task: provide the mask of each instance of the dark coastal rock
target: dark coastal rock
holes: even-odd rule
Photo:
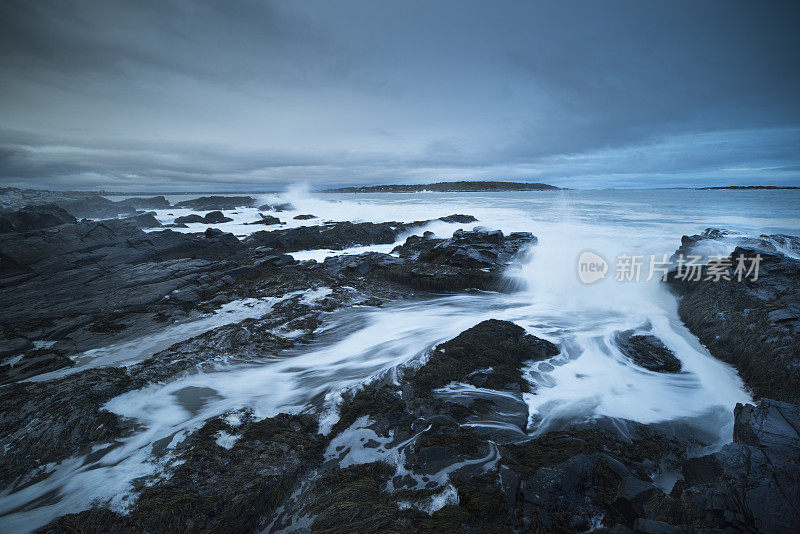
[[[375,382],[346,397],[326,451],[326,462],[315,471],[317,477],[286,503],[273,524],[279,529],[300,517],[310,518],[312,531],[393,530],[404,532],[435,531],[458,532],[583,532],[602,522],[602,526],[631,530],[640,518],[654,525],[666,518],[662,511],[671,509],[671,498],[649,481],[663,467],[678,465],[684,449],[682,444],[638,423],[600,419],[532,438],[526,434],[527,406],[518,395],[528,388],[521,377],[524,362],[553,357],[559,349],[508,322],[492,320],[481,323],[435,348],[420,369],[405,368],[395,377]],[[520,418],[501,420],[497,415],[509,413],[509,405],[499,402],[517,397]]]
[[[163,226],[155,217],[154,213],[146,213],[123,219],[125,222],[135,226],[138,228],[158,228]]]
[[[681,277],[677,270],[669,273],[667,283],[679,297],[679,314],[684,323],[716,357],[735,366],[748,386],[758,395],[796,403],[800,401],[800,261],[782,254],[769,252],[761,248],[747,248],[737,247],[732,254],[721,262],[716,260],[703,266],[698,278]],[[758,278],[732,275],[739,257],[753,258],[760,255]],[[714,276],[714,271],[727,265],[731,275],[728,280]],[[687,249],[698,240],[684,237],[681,248]]]
[[[87,196],[83,198],[58,202],[56,204],[79,219],[87,218],[94,219],[103,219],[132,216],[136,214],[137,209],[133,206],[125,202],[115,202],[100,196]]]
[[[255,225],[269,225],[282,224],[282,222],[279,218],[272,216],[259,213],[260,220],[244,224]]]
[[[800,237],[780,234],[763,235],[755,237],[732,234],[724,229],[714,228],[706,228],[702,233],[690,236],[682,236],[680,246],[672,257],[673,262],[680,254],[686,257],[699,254],[707,261],[708,254],[703,254],[708,248],[712,250],[719,249],[722,244],[730,248],[741,247],[745,249],[774,254],[782,254],[781,248],[800,252]]]
[[[168,231],[145,233],[140,228],[159,224],[149,213],[129,219],[115,219],[98,222],[83,222],[24,233],[0,234],[0,253],[4,261],[0,265],[0,303],[5,311],[0,322],[5,336],[44,340],[68,340],[75,353],[85,350],[110,335],[116,335],[115,329],[93,327],[109,316],[118,317],[154,306],[185,306],[191,302],[170,303],[166,296],[190,285],[197,285],[202,273],[211,273],[217,277],[240,266],[233,260],[245,253],[245,246],[231,234],[210,234],[195,236]]]
[[[359,245],[382,244],[394,243],[400,233],[416,226],[421,226],[425,222],[415,223],[398,223],[394,222],[380,223],[362,223],[340,222],[322,226],[309,226],[287,229],[255,232],[245,239],[245,243],[252,245],[260,245],[287,252],[314,249],[343,249]]]
[[[487,320],[460,334],[455,338],[436,347],[432,352],[428,362],[415,373],[410,383],[419,395],[429,395],[433,389],[445,386],[451,382],[463,381],[479,387],[525,391],[529,390],[528,383],[522,378],[520,370],[525,361],[545,359],[557,355],[559,351],[555,345],[525,333],[524,329],[508,321]],[[477,372],[491,367],[491,372],[476,375]]]
[[[207,196],[195,199],[182,201],[175,204],[174,207],[179,208],[186,208],[198,211],[229,210],[233,210],[240,207],[253,207],[256,200],[248,196]]]
[[[9,187],[0,187],[0,211],[15,211],[28,206],[37,206],[47,204],[55,204],[66,201],[71,200],[83,199],[87,197],[99,197],[100,194],[82,191],[52,191],[46,190],[24,189]]]
[[[528,233],[517,233],[504,236],[502,232],[481,230],[466,232],[459,230],[449,239],[434,239],[427,233],[423,236],[410,236],[403,245],[396,247],[393,252],[401,257],[377,252],[367,252],[357,255],[340,255],[326,258],[323,265],[327,273],[336,277],[366,276],[372,280],[381,279],[412,288],[427,291],[453,291],[471,288],[489,290],[514,289],[506,286],[506,281],[502,276],[502,270],[521,249],[536,242],[536,238]]]
[[[740,532],[788,533],[800,531],[800,408],[795,405],[763,398],[757,405],[737,405],[735,412],[734,441],[716,453],[688,460],[683,467],[683,477],[672,491],[672,496],[682,505],[671,513],[673,521],[685,521],[699,528],[712,530],[725,529]]]
[[[428,530],[434,527],[451,531],[487,531],[503,525],[505,531],[512,523],[494,466],[497,452],[495,443],[526,439],[527,406],[521,399],[522,367],[526,361],[551,357],[559,352],[554,345],[526,333],[521,327],[505,321],[489,320],[479,324],[433,350],[420,369],[406,368],[399,377],[399,385],[390,380],[378,381],[349,396],[340,408],[340,419],[330,434],[325,463],[317,470],[318,476],[310,487],[285,503],[283,511],[275,517],[275,526],[287,525],[293,517],[310,516],[313,520],[311,531],[385,529],[393,524],[402,531]],[[452,491],[453,495],[430,513],[420,510],[419,505],[446,491]],[[491,418],[498,412],[506,412],[510,406],[522,413],[511,422]],[[383,462],[400,453],[405,460],[401,470],[414,476],[397,476],[397,466]],[[362,432],[373,432],[377,441],[372,444],[349,437]],[[469,385],[464,392],[450,393],[446,386],[462,383]],[[356,463],[340,468],[338,463],[348,461],[352,453]],[[453,471],[448,480],[437,478],[436,473]],[[468,387],[474,382],[483,384],[480,390]]]
[[[167,209],[171,207],[170,202],[162,195],[149,197],[133,197],[122,200],[121,202],[131,206],[138,210],[148,210]]]
[[[672,373],[680,372],[682,366],[680,361],[671,350],[664,345],[656,336],[636,334],[632,331],[625,331],[616,336],[617,343],[622,352],[630,358],[638,365],[646,369],[657,372]]]
[[[273,211],[277,212],[290,211],[295,209],[294,205],[290,203],[280,203],[275,205],[266,204],[259,206],[258,209],[262,211]]]
[[[672,520],[686,521],[700,528],[766,532],[795,532],[800,530],[800,413],[800,364],[800,261],[783,254],[782,250],[800,250],[800,239],[793,236],[776,235],[747,238],[732,236],[721,230],[709,229],[699,236],[684,236],[674,258],[725,245],[738,244],[731,255],[721,258],[707,258],[698,275],[689,277],[676,269],[669,273],[667,282],[679,297],[679,315],[686,325],[707,347],[714,356],[735,366],[746,384],[761,399],[756,406],[740,405],[735,409],[734,441],[716,453],[687,461],[683,468],[684,479],[677,484],[672,495],[682,503],[681,513]],[[751,268],[758,254],[760,258],[758,273],[737,275],[738,258],[745,258],[745,269]],[[720,271],[727,271],[728,276],[719,276]]]
[[[502,269],[525,247],[536,243],[536,238],[529,233],[513,233],[506,236],[500,231],[475,230],[468,232],[459,230],[449,239],[435,239],[427,233],[422,236],[410,236],[403,245],[396,247],[393,252],[399,256],[373,252],[356,255],[340,255],[326,258],[323,264],[329,275],[345,278],[354,275],[367,276],[373,279],[381,278],[405,286],[427,291],[451,291],[472,288],[488,290],[500,290],[513,289],[502,276]]]
[[[25,232],[67,224],[73,224],[78,221],[75,217],[62,208],[53,204],[44,204],[46,205],[30,206],[26,207],[14,212],[0,213],[0,233],[13,232]]]
[[[303,303],[301,295],[291,297],[277,304],[264,316],[221,327],[184,341],[179,342],[141,362],[122,368],[108,367],[86,370],[60,378],[39,382],[16,382],[0,389],[0,449],[5,451],[0,474],[0,489],[6,489],[17,477],[36,476],[38,467],[81,454],[93,447],[103,448],[113,446],[113,441],[129,434],[133,428],[129,421],[102,409],[105,402],[126,392],[173,379],[187,372],[203,369],[210,371],[223,359],[231,362],[246,363],[268,359],[278,352],[312,340],[323,310],[332,310],[346,300],[345,293],[335,293],[325,301],[314,305]],[[272,273],[263,283],[280,294],[314,286],[318,280],[294,273],[286,274],[278,267],[264,268]]]
[[[458,223],[465,224],[479,221],[478,219],[471,215],[455,214],[439,218],[441,221],[449,223]]]
[[[175,223],[178,224],[199,223],[208,224],[217,224],[231,221],[234,219],[224,216],[221,211],[212,211],[203,216],[196,214],[192,214],[175,218]]]
[[[309,214],[303,214],[293,217],[293,219],[298,220],[308,220],[317,218],[317,216]]]
[[[18,477],[28,474],[34,468],[70,456],[96,442],[108,442],[123,435],[131,427],[116,415],[101,409],[102,405],[109,399],[134,386],[131,379],[123,368],[93,369],[61,380],[41,383],[16,383],[0,388],[0,433],[4,451],[4,461],[0,463],[0,487],[5,488]]]
[[[204,217],[198,214],[188,214],[190,215],[176,217],[174,221],[175,225],[184,225],[192,223],[204,223],[205,221]]]
[[[303,474],[309,463],[319,455],[322,441],[316,430],[316,421],[310,416],[281,415],[260,421],[254,421],[246,415],[242,423],[235,426],[220,418],[210,420],[190,438],[184,449],[180,464],[166,481],[147,488],[140,495],[132,511],[123,516],[104,509],[90,510],[62,517],[39,531],[49,533],[72,531],[146,532],[252,532],[267,528],[266,519],[288,495],[293,483]],[[222,433],[236,437],[231,447],[224,447],[217,442]]]

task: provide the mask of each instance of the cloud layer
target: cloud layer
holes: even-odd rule
[[[272,189],[299,182],[322,185],[476,178],[527,179],[574,187],[651,187],[747,183],[800,184],[800,4],[793,2],[567,2],[563,3],[403,2],[200,2],[10,1],[0,4],[0,185],[125,190],[199,190]]]

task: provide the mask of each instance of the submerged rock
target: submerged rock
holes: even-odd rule
[[[317,218],[317,216],[310,214],[302,214],[294,217],[293,218],[293,219],[298,220],[308,220]]]

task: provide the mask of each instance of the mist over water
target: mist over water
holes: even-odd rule
[[[537,236],[539,241],[507,269],[509,285],[520,289],[510,293],[469,292],[386,304],[382,308],[354,307],[330,313],[315,344],[276,355],[263,363],[231,365],[123,394],[107,403],[106,409],[136,420],[142,430],[104,452],[52,466],[50,476],[34,484],[0,493],[0,524],[9,529],[30,529],[59,515],[88,507],[93,502],[109,502],[120,510],[128,504],[134,479],[160,472],[182,439],[210,417],[249,408],[259,419],[283,412],[316,412],[322,414],[323,432],[336,420],[335,405],[341,391],[425,358],[427,350],[488,318],[513,321],[531,333],[559,345],[561,353],[547,361],[534,363],[525,371],[535,390],[524,398],[530,409],[529,434],[600,416],[661,424],[701,435],[711,449],[731,440],[733,406],[750,399],[735,371],[711,356],[678,320],[675,299],[655,275],[649,282],[646,265],[639,282],[614,281],[614,263],[619,254],[669,256],[679,247],[681,234],[698,234],[711,225],[748,235],[800,232],[800,191],[579,191],[508,193],[314,195],[298,190],[277,197],[265,196],[260,202],[290,201],[296,209],[277,214],[291,226],[312,225],[328,220],[411,222],[460,213],[474,215],[480,222],[466,225],[435,222],[414,232],[431,231],[444,238],[457,229],[481,226],[507,232],[528,231]],[[683,370],[676,374],[656,373],[639,367],[620,352],[614,337],[629,330],[656,335],[681,361]],[[577,256],[589,249],[610,262],[606,279],[587,286],[577,276]],[[241,235],[265,228],[241,224],[257,218],[255,208],[237,210],[234,222],[215,226]],[[186,213],[176,210],[160,210],[157,217],[164,222]],[[297,255],[318,258],[343,251],[305,251]],[[296,214],[315,214],[318,220],[294,221]],[[362,249],[387,251],[391,248],[381,245]],[[126,361],[125,355],[115,354],[114,361]]]

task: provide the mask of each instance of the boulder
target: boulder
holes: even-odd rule
[[[178,225],[183,225],[191,223],[216,224],[233,221],[233,219],[225,216],[221,211],[212,211],[203,216],[196,214],[192,214],[184,216],[176,217],[174,222]]]

